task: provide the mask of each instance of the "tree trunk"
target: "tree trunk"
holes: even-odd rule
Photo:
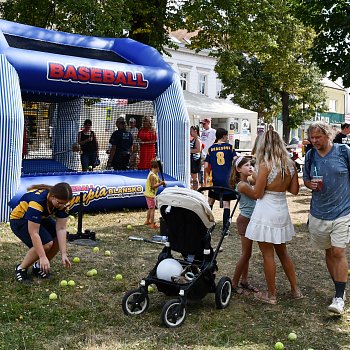
[[[283,139],[288,145],[289,141],[290,129],[288,125],[289,115],[289,94],[286,92],[282,91],[281,93],[282,107],[282,114],[283,134]]]

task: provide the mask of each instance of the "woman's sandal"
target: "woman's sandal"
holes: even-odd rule
[[[242,283],[242,281],[239,285],[240,288],[241,286],[241,288],[251,292],[255,293],[259,292],[259,289],[252,285],[248,282],[246,283]]]
[[[254,298],[260,301],[268,304],[273,305],[277,304],[277,302],[276,297],[270,297],[268,296],[268,292],[257,292],[254,296]]]
[[[292,291],[291,293],[291,297],[294,301],[295,300],[303,299],[304,297],[301,291],[299,289],[298,291],[294,293]]]
[[[242,288],[243,287],[238,286],[236,287],[232,287],[232,293],[235,294],[239,295],[243,295],[244,291]]]

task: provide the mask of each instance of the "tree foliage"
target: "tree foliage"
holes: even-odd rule
[[[315,31],[317,35],[314,39],[314,43],[311,51],[314,58],[318,65],[324,73],[329,73],[332,80],[336,80],[338,78],[342,78],[344,86],[350,87],[350,4],[348,0],[328,1],[330,0],[294,0],[293,4],[296,16],[306,25],[311,26]]]
[[[187,27],[191,30],[199,30],[197,38],[192,38],[193,48],[198,50],[216,48],[210,53],[218,58],[218,64],[216,69],[220,78],[226,86],[225,92],[234,94],[233,100],[244,106],[249,106],[249,98],[252,109],[268,118],[276,114],[278,110],[282,111],[283,129],[283,137],[287,141],[289,137],[289,129],[298,124],[301,113],[297,113],[297,106],[296,101],[305,99],[312,94],[305,94],[304,77],[309,76],[310,89],[321,90],[320,75],[310,74],[310,69],[317,70],[310,62],[309,52],[314,38],[314,32],[305,26],[293,16],[289,1],[285,0],[234,0],[230,1],[220,0],[193,0],[185,3],[183,10],[185,15]],[[322,93],[317,101],[305,101],[304,106],[310,106],[322,104]],[[303,105],[299,105],[299,111],[303,110]],[[291,106],[294,114],[289,114]]]
[[[177,14],[176,0],[156,0],[62,0],[8,0],[0,3],[0,13],[2,18],[8,20],[45,28],[86,35],[113,37],[121,37],[127,35],[131,38],[154,47],[163,52],[165,46],[170,46],[167,28],[175,28],[180,20]]]

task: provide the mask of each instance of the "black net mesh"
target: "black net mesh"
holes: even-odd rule
[[[133,135],[133,145],[127,161],[127,169],[149,169],[150,161],[156,154],[156,143],[154,110],[152,101],[137,101],[102,99],[97,100],[87,99],[77,99],[72,101],[56,103],[50,102],[37,102],[23,101],[23,107],[25,122],[25,127],[22,157],[22,174],[73,172],[85,170],[92,171],[110,170],[114,168],[115,162],[108,164],[109,154],[111,147],[109,143],[112,133],[117,129],[116,124],[117,119],[123,117],[126,123],[126,129]],[[96,158],[92,165],[90,158],[87,169],[83,169],[82,162],[86,165],[86,153],[93,152],[98,148]],[[85,120],[91,120],[92,126],[90,130],[81,133]],[[79,146],[78,141],[89,137],[95,139]],[[117,136],[116,155],[121,154]],[[155,136],[150,138],[150,133]],[[151,124],[149,128],[146,124]]]

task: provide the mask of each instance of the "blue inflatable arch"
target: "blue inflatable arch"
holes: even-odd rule
[[[164,164],[164,172],[187,186],[190,177],[189,162],[189,120],[178,76],[155,49],[127,38],[121,39],[90,37],[48,30],[11,22],[0,20],[0,117],[1,121],[0,142],[0,172],[1,180],[0,221],[8,221],[9,211],[8,203],[20,186],[24,122],[22,100],[47,101],[70,103],[78,109],[80,97],[146,100],[153,101],[158,131],[158,154]],[[66,118],[65,128],[60,131],[66,133],[72,114]],[[51,178],[40,177],[40,182],[52,183]]]

